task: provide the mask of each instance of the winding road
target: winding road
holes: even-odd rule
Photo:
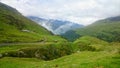
[[[46,44],[43,42],[38,42],[34,43],[0,43],[0,48],[2,46],[6,46],[19,45],[25,45],[30,44],[28,45],[36,44],[34,45],[41,44]]]

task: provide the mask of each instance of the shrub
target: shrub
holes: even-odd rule
[[[3,53],[3,56],[14,57],[18,57],[18,55],[17,51],[9,51],[11,52],[7,52]]]
[[[94,47],[86,45],[81,45],[79,44],[78,46],[80,51],[95,51],[96,49]]]
[[[17,57],[26,57],[30,58],[35,57],[39,59],[47,60],[51,60],[67,55],[71,55],[69,54],[73,53],[73,49],[71,44],[69,43],[63,43],[65,44],[61,43],[59,43],[55,44],[45,45],[38,48],[27,48],[21,49],[17,51],[13,51],[4,53],[4,56]]]
[[[59,44],[54,44],[42,47],[36,51],[35,56],[38,58],[46,60],[50,60],[55,59],[59,57],[60,57],[71,54],[72,52],[73,54],[73,51],[71,45],[67,43],[61,44],[63,43],[57,43]]]

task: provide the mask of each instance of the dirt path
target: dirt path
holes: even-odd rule
[[[35,45],[40,44],[45,44],[42,42],[38,42],[34,43],[1,43],[0,46],[6,46],[19,45],[24,45],[31,44],[29,45],[33,44],[37,44]]]

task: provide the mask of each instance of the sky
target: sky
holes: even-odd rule
[[[65,20],[77,23],[79,24],[88,25],[100,19],[104,19],[104,18],[116,16],[120,15],[120,0],[0,0],[0,2],[4,3],[11,6],[15,8],[25,16],[35,16],[48,19],[52,19]]]

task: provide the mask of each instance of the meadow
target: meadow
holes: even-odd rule
[[[41,46],[42,47],[42,51],[44,53],[40,54],[48,57],[53,59],[51,59],[45,60],[44,58],[36,57],[27,57],[15,56],[11,55],[3,57],[0,60],[0,68],[119,68],[120,66],[120,43],[115,42],[111,43],[107,43],[107,46],[104,41],[105,46],[103,47],[102,45],[102,49],[98,50],[97,50],[99,45],[98,44],[96,48],[95,45],[94,46],[95,50],[88,50],[88,48],[85,47],[88,45],[85,45],[85,46],[84,50],[81,50],[81,47],[79,48],[78,49],[79,45],[77,46],[76,42],[72,43],[53,43],[55,44],[51,43],[38,44],[24,45],[16,45],[4,46],[0,47],[0,54],[9,52],[13,53],[18,51],[22,49],[24,53],[27,53],[34,54],[30,49],[33,51],[37,48],[41,50]],[[57,53],[61,52],[59,53],[61,54],[54,54],[57,48],[58,52]],[[86,44],[85,40],[85,37],[84,39],[84,43]],[[68,46],[66,47],[61,46],[61,45]],[[92,42],[90,46],[94,44],[93,43]],[[57,57],[56,57],[57,55],[62,55]],[[99,49],[101,47],[100,45]],[[49,48],[53,47],[52,48],[52,49]],[[45,47],[45,50],[43,50],[44,49]],[[67,47],[67,51],[66,49]],[[83,41],[83,38],[82,39]],[[78,43],[78,40],[77,41]],[[83,43],[82,44],[83,46]],[[60,50],[61,49],[63,50]],[[13,51],[15,52],[12,52]],[[70,54],[67,54],[68,53]]]

